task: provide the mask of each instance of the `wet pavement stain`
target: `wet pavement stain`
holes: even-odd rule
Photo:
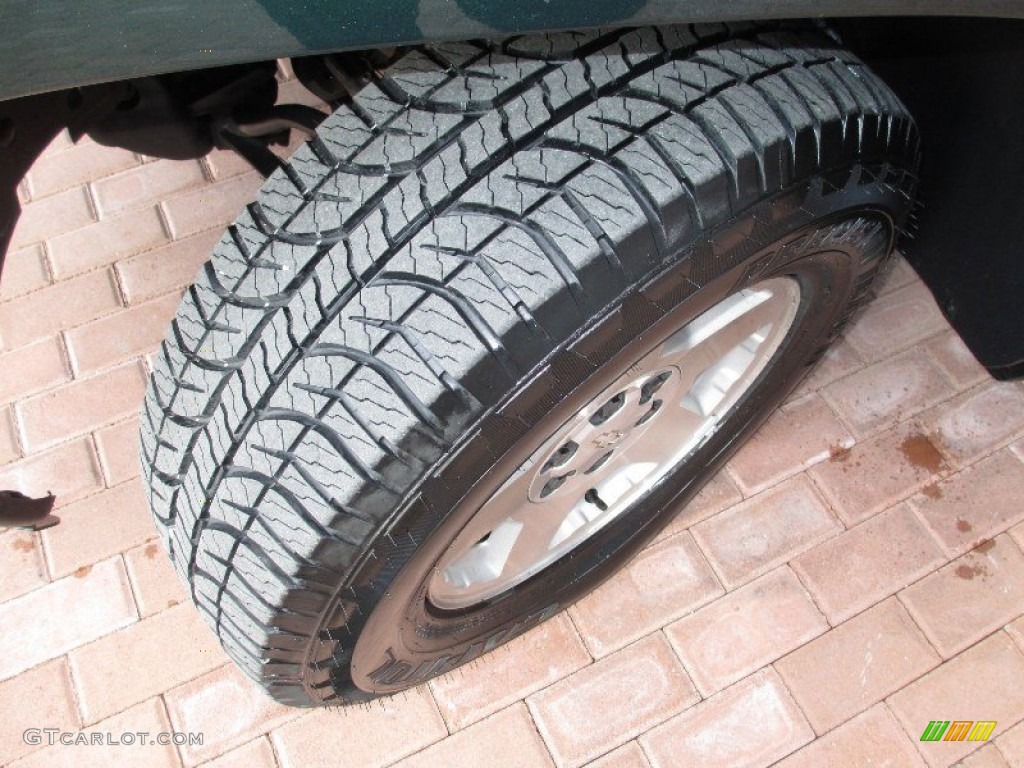
[[[939,472],[945,465],[943,458],[936,447],[926,435],[919,433],[907,436],[900,444],[900,450],[910,463],[915,466],[933,473]]]
[[[14,539],[11,546],[15,551],[22,552],[28,552],[32,550],[34,546],[31,540],[21,539]]]
[[[152,559],[156,556],[158,549],[157,545],[154,543],[150,543],[152,544],[147,545],[143,552],[144,556],[148,559]]]
[[[981,566],[959,565],[955,571],[956,576],[965,580],[972,580],[977,576],[982,576],[987,575],[987,571]]]
[[[957,518],[956,523],[956,527],[958,531],[963,533],[970,532],[973,528],[968,521],[961,518]]]
[[[843,473],[847,473],[852,469],[859,468],[861,464],[860,460],[850,461],[852,454],[852,447],[845,447],[839,444],[829,446],[829,462],[841,465],[840,469]]]
[[[829,447],[829,454],[830,460],[840,463],[847,461],[850,457],[851,452],[851,448],[836,444]]]
[[[72,574],[74,578],[80,579],[84,578],[91,572],[92,568],[91,564],[86,566],[83,566],[75,570]]]
[[[932,483],[922,488],[922,493],[927,497],[934,500],[940,500],[943,496],[942,491],[936,483]]]
[[[955,575],[959,578],[966,580],[972,580],[976,577],[984,577],[990,575],[983,560],[969,564],[960,564],[955,570]],[[996,545],[994,540],[990,539],[982,539],[974,548],[971,553],[973,555],[977,554],[982,556],[992,550]],[[976,560],[972,556],[971,560]]]

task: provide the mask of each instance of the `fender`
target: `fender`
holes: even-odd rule
[[[778,19],[901,16],[971,16],[997,18],[1024,18],[1024,0],[734,0],[519,0],[511,3],[498,0],[221,0],[214,2],[111,0],[71,3],[60,0],[6,0],[0,4],[0,100],[71,87],[165,73],[312,54],[383,47],[418,42],[504,36],[532,32],[612,26]]]

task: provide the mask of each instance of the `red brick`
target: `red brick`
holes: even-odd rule
[[[1008,536],[1003,535],[991,540],[904,590],[899,596],[931,642],[945,658],[949,658],[1002,626],[1020,614],[1022,609],[1021,596],[1024,592],[1024,556]]]
[[[900,254],[894,254],[883,267],[877,279],[874,288],[878,296],[885,295],[912,283],[921,282],[914,270]]]
[[[203,764],[203,768],[277,768],[277,762],[270,743],[266,736],[261,736],[244,745],[236,748],[213,760]]]
[[[128,210],[153,206],[167,196],[183,190],[202,185],[206,181],[200,165],[197,161],[158,160],[140,167],[132,169],[96,182],[92,184],[93,194],[102,217],[107,218]]]
[[[17,405],[18,417],[23,429],[26,450],[34,452],[72,436],[83,433],[138,412],[146,385],[146,375],[140,363],[131,362],[88,379],[83,379],[26,400]]]
[[[252,171],[252,167],[245,159],[232,150],[220,149],[215,148],[201,159],[207,170],[207,174],[211,179],[218,181]]]
[[[776,662],[776,667],[818,734],[826,732],[896,691],[939,663],[939,658],[896,598],[889,598]]]
[[[1024,720],[1022,722],[1004,732],[996,741],[997,747],[1012,768],[1024,768]]]
[[[95,436],[96,444],[106,483],[111,487],[138,475],[140,471],[139,440],[139,417],[135,416],[127,420],[96,431]]]
[[[640,738],[654,768],[674,768],[678,766],[725,766],[740,768],[770,765],[814,738],[814,734],[775,672],[769,669],[752,676],[676,717]]]
[[[298,717],[303,710],[279,705],[254,683],[247,678],[231,663],[199,677],[164,694],[171,720],[176,731],[205,733],[202,745],[184,745],[179,748],[185,766],[193,766],[222,754]]]
[[[1010,768],[1008,763],[993,742],[983,746],[977,751],[973,752],[961,761],[957,763],[957,768]]]
[[[1004,628],[1007,632],[1020,648],[1024,652],[1024,615],[1009,624]]]
[[[5,630],[0,636],[0,679],[5,679],[136,621],[136,613],[122,562],[118,557],[90,567],[0,605],[0,624]]]
[[[379,701],[368,706],[341,710],[322,709],[273,731],[271,737],[282,768],[306,768],[313,765],[356,766],[360,768],[374,768],[387,765],[416,752],[445,737],[447,733],[425,686],[420,686],[404,694]]]
[[[940,543],[948,557],[954,557],[967,551],[983,540],[999,534],[1024,519],[1024,465],[1005,449],[982,460],[959,473],[926,487],[924,492],[913,497],[909,502]]]
[[[920,578],[944,561],[942,552],[907,505],[899,505],[822,544],[793,561],[793,566],[833,625],[840,623]]]
[[[0,603],[21,595],[47,583],[43,559],[37,534],[32,532],[12,529],[0,533]]]
[[[19,445],[12,413],[10,407],[2,407],[0,410],[0,465],[14,461],[22,455]]]
[[[584,641],[595,657],[602,657],[710,601],[724,591],[689,534],[685,532],[659,542],[640,553],[624,568],[603,585],[569,609]]]
[[[865,437],[892,426],[925,409],[952,396],[955,392],[935,364],[921,348],[915,348],[873,365],[825,388],[821,393],[857,437]]]
[[[837,380],[854,373],[864,367],[864,362],[850,344],[844,339],[840,339],[830,347],[823,357],[810,372],[799,386],[790,399],[796,399],[818,390]]]
[[[596,760],[588,764],[588,768],[649,768],[650,764],[636,741],[631,741]]]
[[[52,493],[56,496],[58,507],[68,504],[102,487],[103,483],[91,440],[85,438],[64,444],[53,449],[0,468],[0,488],[15,490],[30,496],[37,497]]]
[[[40,156],[47,156],[58,153],[75,146],[75,142],[71,138],[67,129],[63,129],[57,135],[43,151]],[[82,139],[82,141],[88,141],[88,139]]]
[[[57,154],[44,156],[35,162],[27,176],[33,199],[38,199],[72,187],[78,186],[103,177],[138,165],[139,161],[133,153],[123,149],[103,146],[90,141],[86,141]]]
[[[83,188],[78,187],[28,203],[23,207],[10,244],[10,248],[16,250],[36,242],[86,226],[95,220],[86,192]]]
[[[84,722],[92,723],[216,668],[228,661],[214,636],[192,605],[182,604],[103,637],[68,654]]]
[[[23,736],[27,729],[55,728],[64,731],[76,731],[81,724],[71,686],[67,665],[62,658],[34,668],[15,678],[0,684],[0,709],[4,718],[4,727],[0,732],[0,763],[5,765],[40,748],[35,745],[27,744]]]
[[[144,618],[148,616],[187,601],[188,597],[184,585],[173,568],[162,544],[155,539],[124,553],[125,562],[140,616]]]
[[[692,530],[702,549],[728,588],[743,584],[770,570],[842,530],[804,477],[796,477],[729,509],[695,526]]]
[[[1024,551],[1024,523],[1017,525],[1009,531],[1010,536],[1016,541],[1018,546]]]
[[[119,262],[117,268],[128,304],[136,304],[148,298],[178,290],[193,283],[197,272],[210,257],[213,249],[223,232],[220,227]]]
[[[140,480],[136,479],[64,507],[61,513],[61,524],[46,530],[41,534],[52,578],[57,578],[71,573],[84,566],[90,565],[144,542],[153,536],[154,528]]]
[[[937,363],[954,386],[959,390],[964,390],[989,379],[989,375],[976,359],[954,330],[949,330],[928,341],[924,347]]]
[[[51,239],[48,246],[55,279],[62,280],[80,273],[111,264],[118,260],[153,248],[167,241],[162,222],[156,209],[151,207],[129,212],[117,217],[109,218]]]
[[[251,172],[253,167],[238,154],[229,150],[214,149],[203,158],[203,162],[209,170],[210,177],[217,181]],[[292,131],[289,143],[286,147],[275,147],[273,151],[281,157],[289,157],[301,146],[305,143],[307,137],[298,131]]]
[[[477,661],[432,681],[430,685],[441,713],[452,732],[459,730],[566,676],[590,663],[591,659],[567,614],[560,614],[493,652],[486,654]]]
[[[894,768],[917,768],[925,765],[909,738],[883,703],[879,703],[870,709],[823,736],[778,764],[775,768],[861,768],[865,766],[890,766]]]
[[[729,468],[745,495],[751,495],[827,458],[837,450],[849,448],[854,441],[823,400],[815,393],[796,401],[788,403],[778,410],[729,463]]]
[[[49,337],[30,345],[0,355],[0,370],[8,373],[0,378],[0,402],[7,402],[33,394],[47,388],[69,381],[70,375],[63,344],[60,337]]]
[[[57,742],[32,754],[11,768],[110,768],[114,766],[144,766],[148,768],[176,768],[180,766],[174,746],[149,743],[159,733],[166,733],[171,731],[164,708],[159,698],[154,698],[87,729],[86,733],[103,733],[104,743],[100,745],[82,745],[70,746]],[[148,734],[147,741],[140,741],[136,735],[141,732]],[[123,738],[133,738],[131,744],[117,743]],[[113,745],[106,745],[106,733],[111,734],[110,739],[114,741]]]
[[[71,280],[61,282],[17,299],[0,304],[0,325],[3,329],[5,344],[11,349],[28,344],[67,328],[82,324],[120,308],[121,303],[112,273],[108,269],[87,274]]]
[[[1007,730],[1010,726],[1024,718],[1024,656],[1005,633],[999,632],[984,640],[909,685],[891,697],[888,703],[906,731],[931,766],[948,766],[980,747],[984,742],[918,742],[929,721],[937,719],[994,720],[998,723],[990,739]]]
[[[558,682],[526,700],[551,754],[560,767],[581,765],[611,750],[696,702],[699,696],[661,634],[654,634]]]
[[[1011,383],[991,382],[937,407],[922,417],[921,421],[938,446],[957,466],[963,466],[1009,442],[1024,432],[1024,391]]]
[[[180,303],[180,296],[175,293],[121,311],[70,330],[66,335],[71,360],[78,375],[88,374],[131,358],[152,352],[167,334],[171,319]]]
[[[735,483],[729,476],[728,472],[724,470],[714,475],[693,499],[675,517],[659,535],[657,540],[664,539],[679,533],[723,510],[740,502],[743,498]]]
[[[490,768],[511,768],[552,766],[552,762],[525,706],[518,703],[395,764],[395,768],[433,768],[437,766],[486,766]]]
[[[235,219],[246,204],[254,199],[263,182],[262,176],[253,171],[246,174],[226,179],[164,200],[161,204],[173,235],[177,239],[215,227],[222,228]]]
[[[916,424],[907,423],[857,444],[848,451],[838,452],[831,459],[812,468],[808,473],[830,502],[832,507],[848,526],[852,526],[893,505],[929,484],[941,472],[947,471],[948,467],[939,451]]]
[[[666,628],[666,634],[703,696],[707,696],[717,692],[826,631],[828,625],[792,572],[783,566],[689,616],[685,617]]]
[[[865,361],[874,362],[890,356],[948,328],[948,324],[936,305],[931,295],[922,283],[916,281],[906,286],[874,300],[845,333],[847,339]]]
[[[16,251],[9,252],[3,260],[2,279],[0,283],[0,302],[13,299],[44,287],[51,282],[42,246],[38,244]]]

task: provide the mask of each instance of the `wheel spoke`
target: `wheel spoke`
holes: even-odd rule
[[[443,572],[444,580],[454,587],[464,589],[476,584],[487,583],[499,578],[506,568],[509,557],[524,529],[523,523],[507,517],[481,539],[468,548],[462,555],[450,563]]]
[[[769,335],[774,325],[780,321],[780,301],[785,302],[789,296],[778,296],[769,289],[753,290],[747,289],[725,300],[670,337],[656,352],[658,364],[674,364],[680,371],[680,396],[674,404],[703,418],[708,418],[727,397],[732,389],[757,357],[759,349]]]
[[[658,356],[664,364],[676,363],[707,341],[725,332],[739,320],[744,328],[748,326],[750,317],[770,302],[772,295],[771,291],[765,289],[759,290],[746,289],[727,298],[672,335],[663,343],[658,351]]]
[[[544,559],[537,556],[549,552],[571,534],[601,514],[598,508],[584,499],[578,488],[572,488],[555,496],[544,504],[527,505],[516,518],[525,524],[524,533],[519,539],[510,559],[509,566],[525,571],[534,564]]]
[[[454,557],[449,560],[451,566],[458,566],[449,574],[449,566],[445,566],[441,574],[445,581],[453,587],[466,588],[470,584],[461,584],[465,573],[478,571],[473,563],[477,559],[484,556],[493,533],[505,522],[512,519],[512,515],[522,506],[522,499],[527,495],[533,475],[534,462],[527,462],[516,472],[488,502],[491,514],[474,516],[460,533],[451,547]],[[468,558],[469,563],[464,569],[461,560]],[[495,557],[493,548],[489,556]]]

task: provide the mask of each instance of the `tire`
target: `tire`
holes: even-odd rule
[[[295,705],[356,702],[402,690],[475,658],[563,609],[612,574],[669,521],[786,396],[867,297],[875,274],[901,232],[914,192],[918,144],[913,122],[895,96],[859,61],[818,30],[711,26],[604,31],[515,38],[501,43],[453,43],[414,48],[328,120],[228,230],[183,300],[155,363],[143,411],[142,450],[152,509],[174,565],[230,657],[278,700]],[[486,593],[487,577],[465,576],[485,597],[441,597],[461,562],[454,543],[518,471],[539,472],[535,455],[669,340],[744,298],[785,293],[770,350],[717,407],[691,447],[616,502],[616,516],[575,529],[587,535],[549,562],[530,560],[498,594]],[[594,443],[623,440],[628,429],[599,434]]]

